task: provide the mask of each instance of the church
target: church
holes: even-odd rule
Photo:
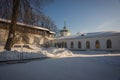
[[[53,46],[61,48],[65,48],[73,50],[96,50],[100,51],[98,50],[102,51],[100,50],[107,51],[120,51],[120,32],[116,31],[105,31],[99,32],[87,33],[72,35],[70,35],[70,31],[66,28],[66,24],[60,32],[60,36],[56,38],[53,40],[52,41]]]

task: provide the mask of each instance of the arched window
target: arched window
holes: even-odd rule
[[[2,36],[0,34],[0,41],[2,41]]]
[[[78,48],[81,48],[81,42],[79,40],[78,44]]]
[[[106,43],[106,47],[108,48],[112,48],[112,43],[110,39],[108,39]]]
[[[71,43],[71,48],[73,48],[74,47],[74,43],[72,41]]]
[[[54,47],[56,47],[56,43],[54,43]]]
[[[67,48],[67,44],[66,41],[64,45],[65,47],[66,48]]]
[[[58,43],[58,47],[61,48],[61,43]]]
[[[64,48],[64,42],[62,42],[62,48]]]
[[[90,42],[88,40],[86,43],[86,48],[89,49],[90,47]]]
[[[100,48],[100,42],[97,40],[96,39],[95,46],[96,48]]]

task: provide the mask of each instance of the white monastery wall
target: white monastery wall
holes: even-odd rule
[[[73,39],[75,38],[71,39],[63,39],[55,40],[54,39],[53,44],[55,43],[59,43],[66,42],[67,44],[67,48],[70,49],[81,50],[119,50],[120,52],[120,36],[108,36],[104,37],[95,37],[87,38]],[[112,47],[111,48],[107,48],[106,40],[107,42],[107,40],[111,40],[112,44]],[[97,39],[100,43],[100,48],[96,48],[95,44],[96,46],[96,41]],[[89,41],[90,43],[90,48],[88,49],[86,47],[86,42]],[[78,48],[78,44],[79,40],[81,43],[81,48]],[[74,44],[74,46],[75,47],[71,48],[71,42],[75,43]]]

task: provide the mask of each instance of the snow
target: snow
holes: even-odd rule
[[[29,48],[24,47],[20,46],[22,47],[16,47],[12,48],[12,51],[5,51],[5,50],[1,48],[0,51],[0,61],[13,60],[29,59],[34,58],[40,58],[44,57],[57,58],[73,57],[94,57],[109,56],[120,56],[120,52],[116,52],[100,51],[71,51],[67,49],[63,48],[53,48],[55,47],[46,48],[38,46],[33,45],[29,45]]]
[[[18,25],[24,26],[37,29],[48,31],[52,34],[55,34],[55,32],[49,30],[49,29],[37,26],[33,25],[31,25],[23,23],[17,22],[17,26]],[[12,21],[10,20],[0,18],[0,22],[4,22],[9,23]]]
[[[75,57],[71,58],[59,58],[47,59],[34,61],[26,63],[12,64],[4,65],[0,65],[0,80],[119,80],[120,78],[120,57],[86,57],[81,58],[77,57],[78,58]],[[112,63],[110,62],[115,63],[117,64],[111,64]],[[116,62],[117,60],[117,63]]]
[[[75,55],[72,56],[77,57],[96,57],[109,56],[120,56],[120,52],[115,52],[117,51],[112,52],[108,51],[91,51],[87,50],[89,51],[72,51]]]
[[[100,31],[102,32],[98,32],[88,33],[83,33],[69,36],[56,38],[57,39],[74,39],[87,38],[97,37],[101,37],[114,36],[119,36],[120,35],[120,31]]]
[[[29,48],[21,47],[16,47],[12,48],[12,51],[5,51],[4,49],[0,49],[0,61],[13,60],[17,60],[26,59],[35,58],[48,57],[55,58],[59,57],[63,57],[72,56],[73,54],[70,50],[62,48],[52,48],[54,47],[47,48],[39,47],[34,45],[30,45]]]
[[[100,51],[71,51],[67,49],[63,48],[53,48],[55,47],[45,48],[39,46],[31,45],[30,46],[29,48],[21,47],[22,48],[16,47],[12,48],[12,51],[5,51],[1,45],[0,50],[0,61],[5,60],[16,60],[20,59],[37,58],[46,57],[50,57],[52,58],[42,60],[42,59],[34,61],[24,63],[14,64],[0,64],[0,80],[120,80],[120,52],[116,52]]]

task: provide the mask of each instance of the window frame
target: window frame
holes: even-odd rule
[[[86,41],[86,49],[90,49],[90,41]]]

